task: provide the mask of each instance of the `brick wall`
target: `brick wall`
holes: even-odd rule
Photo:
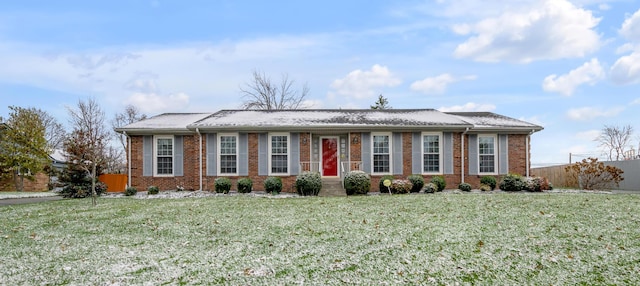
[[[182,185],[187,189],[197,190],[199,186],[199,160],[201,155],[203,159],[203,190],[214,190],[214,184],[215,176],[206,176],[206,135],[202,139],[202,153],[198,154],[199,135],[184,136],[184,176],[176,177],[142,177],[142,136],[131,136],[132,165],[131,169],[132,185],[140,190],[144,190],[151,185],[156,185],[162,190],[168,190],[175,189],[177,185]],[[508,139],[509,157],[509,172],[525,175],[526,171],[526,141],[527,135],[509,135]],[[263,183],[267,176],[258,176],[258,133],[248,133],[248,158],[249,162],[248,171],[248,176],[253,182],[254,190],[260,191],[264,190]],[[462,132],[453,133],[453,174],[444,175],[448,188],[456,188],[461,180],[461,161],[462,157],[460,144]],[[394,176],[396,178],[405,178],[412,174],[412,132],[404,132],[402,136],[403,144],[403,175]],[[352,133],[349,139],[349,154],[351,161],[362,161],[361,154],[361,133]],[[310,149],[312,145],[309,133],[300,133],[300,161],[310,161]],[[283,178],[283,192],[295,192],[294,184],[296,176],[281,177]],[[465,135],[464,157],[465,173],[469,172],[468,143],[468,135]],[[469,183],[474,187],[478,187],[481,176],[475,175],[465,175],[465,182]],[[378,191],[378,186],[381,176],[372,176],[372,191]],[[229,177],[232,181],[235,190],[238,177]],[[424,175],[425,181],[431,180],[432,176]]]
[[[23,190],[26,192],[37,192],[48,191],[49,176],[44,173],[39,173],[34,176],[34,181],[24,178],[23,185]],[[8,191],[13,192],[17,191],[15,187],[15,183],[12,177],[10,177],[0,181],[0,191]]]

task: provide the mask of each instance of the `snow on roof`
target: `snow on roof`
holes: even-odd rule
[[[165,113],[118,128],[116,128],[116,131],[128,131],[163,130],[188,131],[187,126],[212,114],[210,113]]]
[[[533,124],[524,121],[501,115],[490,112],[448,112],[446,113],[457,117],[471,124],[473,124],[474,128],[482,129],[495,128],[523,128],[534,129],[538,131],[543,129],[541,128],[543,127]]]
[[[415,128],[419,127],[446,128],[467,128],[485,130],[531,130],[540,131],[542,127],[531,123],[490,112],[442,112],[432,109],[392,109],[382,110],[360,109],[302,109],[300,110],[222,110],[215,113],[165,113],[116,129],[117,132],[140,133],[163,132],[193,132],[198,128],[202,130],[224,129],[228,130],[267,129],[302,129],[309,128],[330,129],[335,128],[339,129],[356,128],[364,129],[369,128]]]
[[[54,149],[50,156],[52,159],[58,162],[66,162],[67,160],[67,154],[62,150],[58,149]]]
[[[443,113],[433,109],[404,109],[374,110],[366,109],[352,110],[334,109],[332,110],[223,110],[188,126],[192,128],[199,128],[203,129],[212,128],[273,128],[296,127],[336,128],[345,127],[405,127],[428,126],[448,126],[471,127],[470,124],[454,116]]]

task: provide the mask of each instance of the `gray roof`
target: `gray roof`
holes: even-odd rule
[[[381,110],[362,109],[354,110],[339,109],[323,110],[304,109],[302,110],[223,110],[190,125],[189,129],[198,128],[202,130],[296,130],[318,129],[333,130],[351,130],[393,128],[421,128],[428,127],[451,128],[458,128],[473,127],[470,124],[456,117],[431,109],[403,109]]]
[[[541,126],[524,121],[501,115],[490,112],[447,112],[447,114],[453,115],[473,125],[473,130],[500,130],[509,129],[507,130],[520,129],[530,131],[532,130],[539,131],[543,129]]]
[[[441,112],[434,109],[394,109],[382,110],[360,109],[302,109],[300,110],[223,110],[213,113],[166,113],[116,129],[119,132],[126,132],[132,134],[145,134],[169,132],[179,133],[201,131],[199,132],[236,131],[327,131],[331,130],[352,131],[377,130],[422,130],[426,129],[435,130],[486,130],[508,132],[527,132],[543,130],[540,126],[512,118],[488,112]]]
[[[187,127],[188,125],[211,115],[211,113],[166,113],[155,116],[115,129],[115,131],[120,132],[134,133],[165,132],[169,133],[170,132],[176,133],[185,132],[192,132]]]

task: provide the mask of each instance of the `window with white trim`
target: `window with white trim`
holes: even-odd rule
[[[428,173],[432,174],[437,173],[441,173],[442,165],[442,133],[423,133],[422,137],[423,169],[423,173]]]
[[[220,175],[237,175],[238,142],[238,138],[237,134],[220,134],[218,138],[218,153],[219,171]]]
[[[270,146],[269,153],[270,158],[269,163],[270,174],[288,174],[289,170],[289,134],[270,134],[269,137]]]
[[[372,159],[373,164],[372,165],[373,169],[372,173],[383,174],[387,174],[391,172],[391,134],[372,134]]]
[[[497,139],[495,135],[486,136],[480,135],[478,137],[478,153],[479,173],[485,173],[490,174],[496,172],[496,145]]]
[[[174,151],[173,153],[174,145],[174,140],[173,136],[155,136],[154,139],[154,174],[157,176],[169,176],[173,175],[174,165],[173,167]]]

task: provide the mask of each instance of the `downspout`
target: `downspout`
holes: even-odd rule
[[[202,150],[202,135],[199,131],[199,128],[196,128],[196,132],[199,136],[199,190],[202,191],[203,189],[203,174],[202,169],[203,169]]]
[[[529,147],[530,141],[530,136],[536,131],[532,129],[529,133],[526,138],[525,149],[526,147],[526,177],[529,177],[530,175],[530,153],[529,155],[530,149],[530,145]]]
[[[469,130],[469,127],[467,127],[465,131],[462,133],[461,138],[461,183],[464,183],[465,181],[465,158],[464,145],[465,139],[464,141],[465,136]]]
[[[127,150],[128,154],[127,163],[127,175],[128,173],[127,187],[131,187],[131,177],[132,179],[131,172],[131,139],[129,135],[127,135],[126,131],[123,131],[123,136],[124,134],[127,138]]]

